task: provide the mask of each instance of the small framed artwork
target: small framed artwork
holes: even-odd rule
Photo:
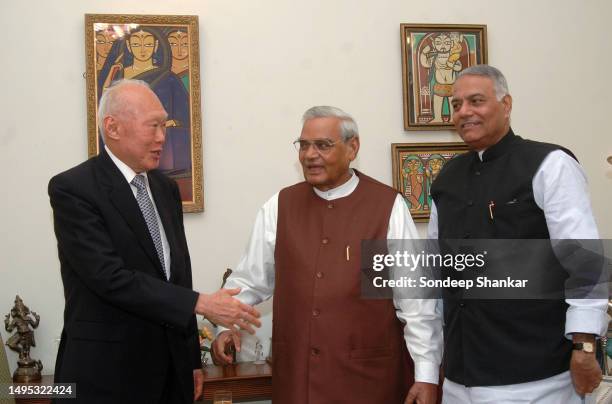
[[[392,143],[392,162],[393,186],[404,198],[410,210],[414,222],[427,222],[430,216],[431,204],[430,187],[445,163],[457,155],[468,151],[468,146],[462,142],[446,142],[442,143]]]
[[[451,107],[452,86],[461,71],[473,65],[487,63],[487,50],[486,25],[450,25],[428,24],[400,24],[402,55],[403,101],[404,129],[409,130],[447,130],[453,128],[451,121],[453,111]]]
[[[97,155],[104,147],[97,123],[98,104],[103,91],[115,81],[121,79],[137,79],[147,82],[158,97],[168,114],[166,126],[166,141],[161,157],[159,169],[178,183],[185,212],[199,212],[203,210],[201,110],[200,93],[198,16],[154,15],[119,15],[85,14],[86,78],[87,94],[88,156]]]

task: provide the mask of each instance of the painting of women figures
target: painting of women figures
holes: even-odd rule
[[[97,105],[104,90],[118,79],[135,79],[145,81],[157,95],[168,115],[166,126],[166,140],[161,157],[159,169],[178,183],[185,212],[203,211],[201,145],[201,126],[199,92],[199,66],[197,18],[188,16],[138,16],[116,15],[86,15],[86,41],[92,40],[87,47],[89,154],[95,156],[103,147],[103,140],[98,131],[96,119]]]
[[[469,150],[465,143],[404,143],[400,144],[392,144],[393,174],[393,185],[404,197],[415,223],[428,221],[431,209],[432,200],[430,194],[431,185],[445,164],[457,155]]]
[[[427,129],[431,130],[452,129],[451,118],[453,113],[450,103],[452,88],[458,74],[466,68],[476,64],[486,63],[486,26],[467,26],[417,25],[402,24],[404,96],[404,111],[405,129]]]

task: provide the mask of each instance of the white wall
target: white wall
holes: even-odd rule
[[[608,23],[612,8],[610,0],[559,0],[509,1],[489,0],[387,1],[343,0],[210,0],[133,2],[117,1],[24,0],[0,2],[0,25],[5,31],[0,62],[0,157],[5,168],[0,175],[5,188],[0,217],[3,229],[0,238],[0,314],[7,314],[17,293],[42,317],[32,355],[43,360],[47,374],[52,372],[62,322],[63,296],[46,187],[51,176],[87,158],[84,43],[84,13],[167,14],[200,15],[205,200],[206,212],[187,215],[185,220],[194,268],[195,288],[206,293],[215,290],[226,267],[235,267],[247,240],[256,211],[265,200],[281,188],[302,179],[291,142],[299,133],[301,112],[315,104],[337,105],[354,115],[360,126],[362,146],[356,167],[386,183],[391,184],[390,143],[458,140],[451,132],[407,132],[403,130],[399,23],[471,23],[488,25],[489,61],[506,73],[514,100],[513,129],[523,137],[559,143],[575,151],[589,176],[594,209],[603,237],[612,238],[612,217],[606,213],[612,197],[612,167],[604,161],[612,151],[608,120],[612,103],[612,51]],[[266,325],[258,334],[266,341],[270,334],[270,305],[266,305]]]

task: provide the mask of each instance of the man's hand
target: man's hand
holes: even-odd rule
[[[212,343],[213,359],[215,363],[224,364],[231,364],[233,359],[230,353],[228,348],[232,345],[234,346],[237,352],[240,352],[241,346],[240,333],[227,330],[220,333],[217,337]]]
[[[195,401],[199,400],[202,394],[203,390],[203,385],[204,377],[202,369],[194,369],[193,371],[194,389],[194,401]]]
[[[572,379],[576,392],[581,396],[591,392],[598,387],[602,379],[602,372],[597,361],[594,353],[588,353],[575,350],[572,354],[570,365],[570,368]]]
[[[581,396],[591,392],[598,387],[602,379],[602,373],[598,363],[594,352],[590,353],[578,350],[573,350],[570,365],[570,370],[575,390]],[[572,334],[573,343],[582,343],[587,342],[592,343],[595,347],[595,336],[591,334],[577,333]]]
[[[403,404],[436,404],[438,386],[434,384],[422,382],[415,382],[409,391],[407,396]]]
[[[260,327],[261,323],[258,319],[261,314],[251,306],[247,305],[232,297],[236,295],[240,292],[240,288],[234,289],[221,289],[210,295],[204,294],[200,294],[196,303],[195,309],[196,313],[202,315],[215,324],[220,325],[235,331],[241,328],[254,335],[254,330],[252,326]]]

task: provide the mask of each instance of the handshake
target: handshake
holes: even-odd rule
[[[213,323],[227,328],[232,331],[237,332],[242,329],[252,334],[255,332],[253,326],[258,327],[262,326],[259,320],[260,314],[255,308],[241,302],[237,299],[233,297],[241,291],[239,287],[234,289],[221,289],[212,294],[199,294],[195,307],[195,312],[203,316]]]
[[[221,289],[211,295],[200,294],[196,303],[195,312],[205,317],[211,322],[229,329],[221,332],[213,342],[213,349],[211,353],[215,363],[227,364],[232,362],[232,356],[229,349],[232,344],[238,352],[240,351],[241,345],[239,330],[242,329],[254,335],[254,331],[253,326],[260,327],[262,323],[258,320],[260,313],[253,307],[243,303],[233,297],[240,292],[240,288],[233,289]]]

